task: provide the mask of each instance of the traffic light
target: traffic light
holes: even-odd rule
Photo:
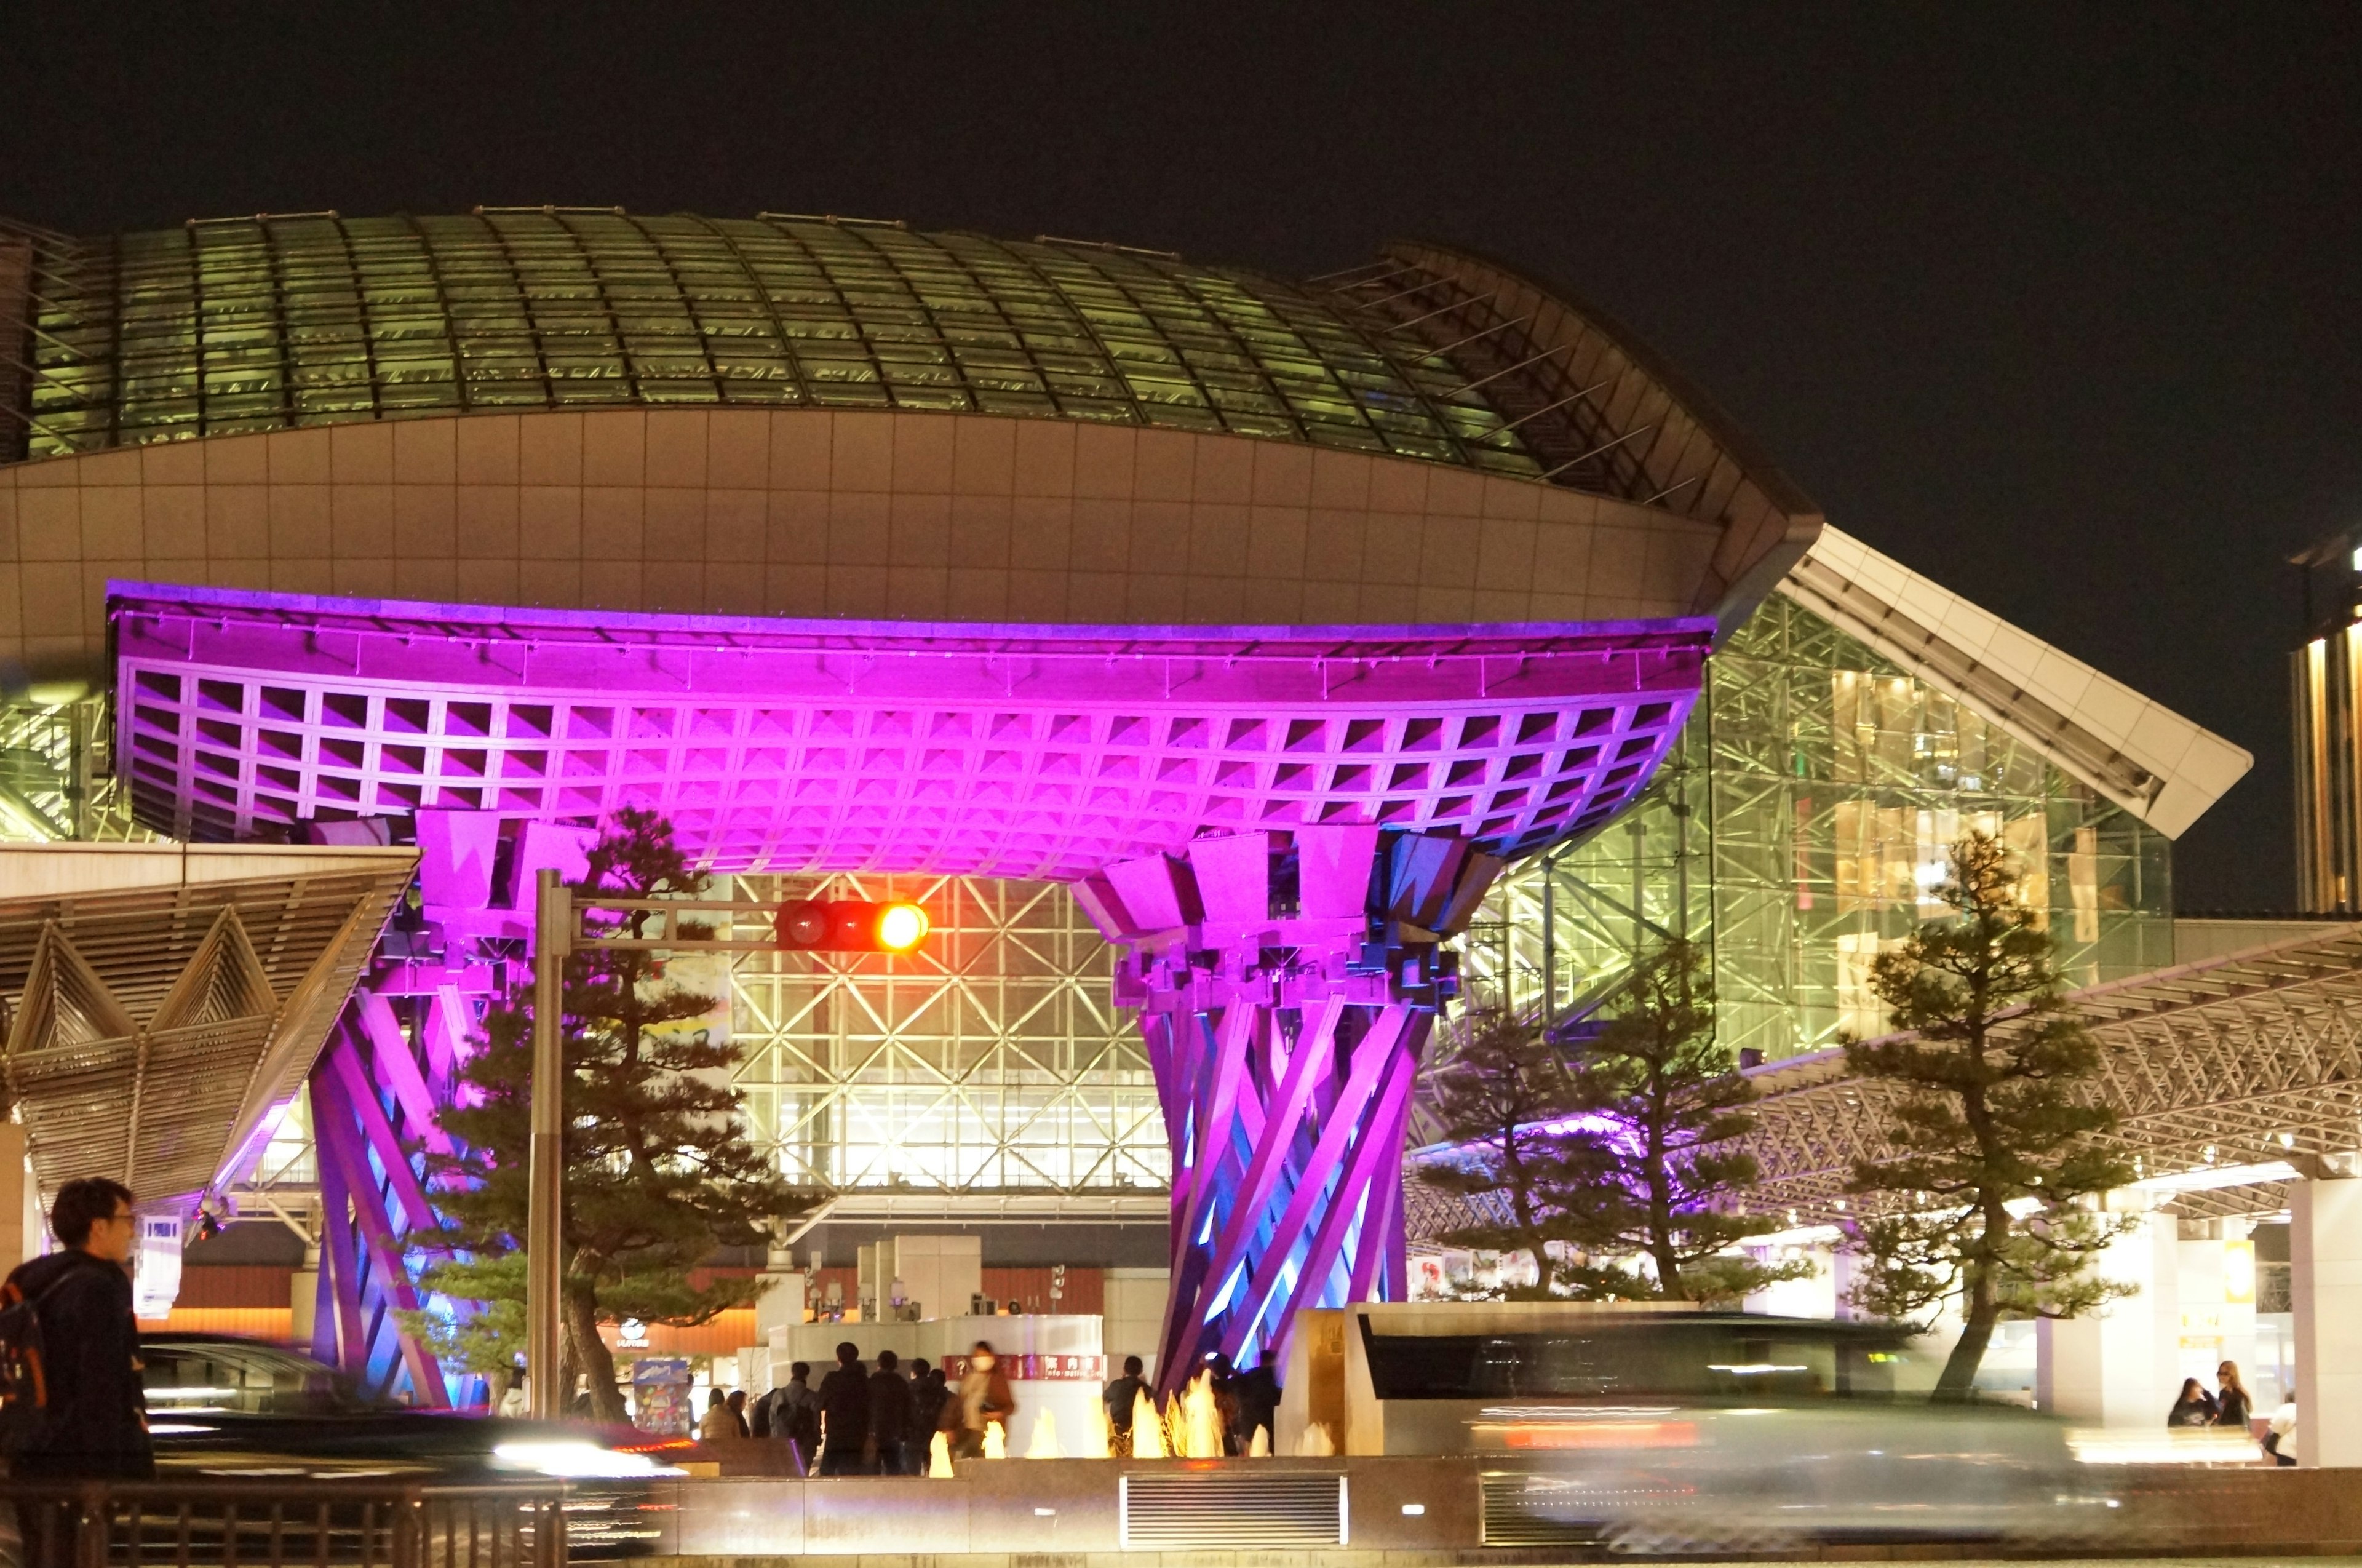
[[[910,953],[920,946],[931,932],[931,921],[922,905],[901,901],[879,903],[862,900],[795,900],[781,905],[776,922],[777,942],[780,949],[793,951]]]

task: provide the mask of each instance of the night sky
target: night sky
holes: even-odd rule
[[[1355,263],[1397,235],[1491,251],[1618,316],[1690,372],[1846,529],[2253,750],[2257,767],[2177,847],[2181,909],[2286,909],[2293,899],[2285,659],[2299,621],[2290,552],[2362,516],[2362,7],[1556,6],[906,8],[746,17],[690,6],[449,12],[292,8],[0,7],[0,214],[83,234],[259,211],[432,212],[541,202],[740,215],[768,207],[1136,243],[1303,276]]]

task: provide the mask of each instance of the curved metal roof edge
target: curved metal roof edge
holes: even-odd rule
[[[2068,773],[2169,838],[2178,837],[2254,766],[2252,754],[2062,650],[2056,648],[1833,526],[1827,527],[1778,589],[1915,676],[1992,720]]]
[[[1453,257],[1509,281],[1525,284],[1584,320],[1609,340],[1712,436],[1775,505],[1794,517],[1820,517],[1821,508],[1707,392],[1623,321],[1553,281],[1476,249],[1408,237],[1383,247],[1387,255],[1409,247]]]
[[[1725,547],[1716,552],[1717,586],[1711,599],[1703,599],[1694,608],[1716,616],[1726,638],[1763,602],[1818,538],[1826,521],[1819,506],[1713,398],[1627,324],[1563,286],[1477,249],[1406,237],[1387,243],[1381,252],[1407,261],[1421,254],[1448,259],[1507,284],[1518,286],[1555,305],[1603,339],[1705,436],[1780,521],[1776,528],[1763,527],[1764,519],[1728,514],[1715,519],[1725,528]],[[1688,482],[1669,472],[1661,477],[1677,488]],[[1687,453],[1677,448],[1673,462],[1683,467]]]

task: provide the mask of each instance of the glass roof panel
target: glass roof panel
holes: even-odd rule
[[[1456,359],[1342,305],[1352,288],[1328,288],[1118,248],[768,215],[751,219],[632,216],[616,210],[480,210],[473,215],[348,219],[326,214],[226,219],[90,242],[44,259],[28,457],[343,417],[413,417],[439,409],[811,400],[827,405],[956,408],[1244,434],[1353,450],[1383,450],[1532,478],[1542,468]]]

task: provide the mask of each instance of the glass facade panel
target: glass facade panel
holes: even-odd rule
[[[1679,745],[1641,802],[1582,844],[1527,861],[1503,880],[1471,933],[1466,959],[1473,997],[1579,1016],[1607,994],[1639,947],[1681,933],[1711,946],[1722,1041],[1774,1060],[1886,1028],[1868,982],[1871,961],[1943,908],[1933,900],[1950,845],[1972,827],[2003,836],[2027,865],[2026,896],[2059,941],[2068,982],[2078,987],[2127,977],[2171,964],[2169,842],[1980,714],[1913,678],[1808,611],[1776,593],[1709,663],[1707,690]]]

